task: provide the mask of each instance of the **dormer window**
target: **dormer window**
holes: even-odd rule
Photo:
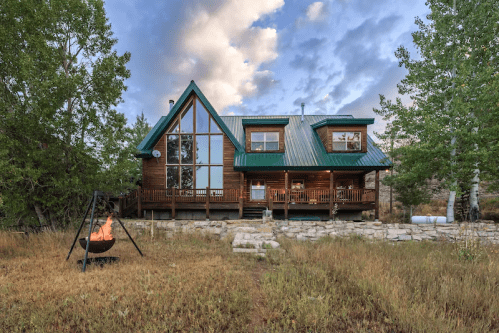
[[[361,132],[333,132],[332,137],[333,151],[361,151]]]
[[[275,151],[279,150],[279,132],[251,132],[251,151]]]

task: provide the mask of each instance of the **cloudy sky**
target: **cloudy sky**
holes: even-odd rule
[[[118,52],[131,51],[132,57],[128,66],[133,76],[127,81],[128,89],[123,96],[125,102],[119,106],[119,111],[124,112],[131,124],[142,111],[153,126],[161,116],[168,114],[168,99],[176,100],[193,79],[220,115],[248,115],[299,114],[301,101],[305,103],[305,114],[350,114],[356,117],[375,117],[372,108],[379,106],[379,93],[393,99],[397,93],[396,84],[404,77],[406,70],[399,67],[394,52],[398,46],[405,45],[415,57],[417,53],[413,47],[411,33],[417,29],[414,20],[416,16],[423,18],[430,12],[422,0],[331,0],[327,1],[269,0],[107,0],[105,7],[116,38]],[[377,131],[383,124],[376,120]]]

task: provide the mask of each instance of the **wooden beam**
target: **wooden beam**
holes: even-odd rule
[[[239,205],[239,219],[241,219],[243,218],[243,214],[244,196],[244,173],[242,172],[240,172],[240,186]]]
[[[206,219],[209,219],[210,213],[210,188],[208,187],[206,187]]]
[[[138,191],[137,193],[138,201],[137,206],[138,211],[137,214],[138,218],[142,218],[142,197],[141,193],[142,193],[140,185],[137,190]]]
[[[175,219],[176,211],[176,187],[172,188],[172,208],[171,217],[173,219]]]
[[[288,181],[288,171],[285,171],[285,203],[284,207],[285,213],[285,220],[289,219],[288,218],[289,198]]]
[[[378,220],[379,218],[379,170],[376,170],[375,179],[375,220]]]

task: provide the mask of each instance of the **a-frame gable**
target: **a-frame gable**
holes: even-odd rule
[[[192,94],[195,94],[204,105],[207,112],[212,116],[214,120],[223,132],[235,146],[236,150],[240,151],[244,151],[244,149],[231,132],[219,116],[211,104],[204,95],[194,81],[191,82],[167,116],[162,116],[153,128],[144,139],[137,147],[140,153],[135,156],[141,158],[148,158],[152,157],[152,152],[153,148],[179,113],[183,109],[184,105],[189,99]]]

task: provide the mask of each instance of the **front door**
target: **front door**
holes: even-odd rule
[[[265,196],[266,190],[265,181],[263,180],[252,180],[251,183],[250,196],[251,200],[256,201],[265,201]]]

